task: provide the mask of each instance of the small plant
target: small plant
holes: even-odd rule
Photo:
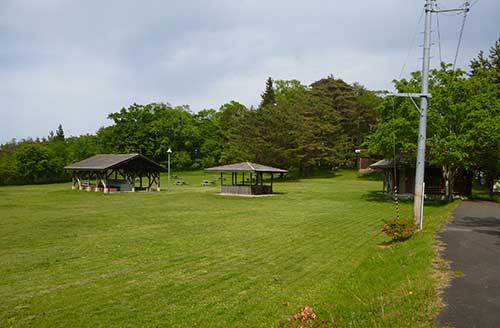
[[[282,323],[277,327],[282,328],[308,328],[339,327],[337,323],[332,320],[331,321],[325,320],[316,320],[317,316],[312,307],[310,306],[306,306],[297,313],[291,316],[290,320],[285,323]]]
[[[395,241],[402,241],[410,238],[415,231],[417,227],[412,220],[403,219],[399,218],[395,218],[388,221],[386,223],[381,229],[381,232],[386,234],[391,237]]]

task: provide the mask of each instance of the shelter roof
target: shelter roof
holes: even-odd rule
[[[242,162],[240,163],[232,164],[214,167],[210,168],[206,168],[205,171],[214,172],[251,172],[272,173],[286,173],[289,171],[282,169],[276,168],[255,163],[249,162]]]
[[[372,164],[369,167],[373,169],[385,169],[394,168],[395,164],[396,166],[400,166],[401,162],[401,157],[399,156],[395,157],[397,158],[389,159],[383,159]]]
[[[154,166],[158,168],[158,170],[164,170],[163,166],[148,158],[140,154],[100,154],[93,156],[76,163],[63,167],[67,170],[96,171],[101,171],[117,167],[126,163],[139,159],[145,161]]]

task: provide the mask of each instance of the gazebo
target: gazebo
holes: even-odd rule
[[[220,172],[221,192],[223,194],[246,195],[254,195],[273,194],[273,180],[274,174],[283,174],[289,172],[286,170],[249,162],[242,162],[239,163],[209,168],[206,168],[205,171],[210,172]],[[231,173],[231,184],[225,184],[224,173]],[[270,174],[270,184],[264,184],[264,174]]]
[[[72,171],[72,189],[87,190],[88,191],[102,191],[105,193],[112,191],[135,191],[137,190],[150,191],[153,185],[156,184],[157,190],[160,191],[160,172],[166,170],[163,166],[148,158],[140,154],[99,154],[65,167],[64,169]],[[139,179],[139,186],[136,186],[136,179]],[[143,186],[143,177],[145,183]]]

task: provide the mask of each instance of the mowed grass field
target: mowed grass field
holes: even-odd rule
[[[340,327],[431,327],[431,317],[438,311],[437,279],[432,264],[435,255],[433,234],[448,219],[455,204],[427,203],[424,231],[406,242],[387,245],[388,238],[378,232],[384,221],[394,216],[394,203],[377,196],[376,191],[381,189],[381,182],[362,179],[354,171],[340,171],[335,177],[306,179],[291,182],[275,183],[274,188],[279,194],[271,197],[251,198],[221,196],[216,194],[219,186],[201,187],[202,180],[215,178],[202,172],[179,174],[189,185],[172,187],[172,192],[102,194],[82,191],[71,191],[70,184],[0,187],[0,326],[5,327],[138,327],[275,327],[286,322],[305,305],[312,306],[319,319]],[[400,208],[404,216],[411,217],[411,203],[403,203]]]

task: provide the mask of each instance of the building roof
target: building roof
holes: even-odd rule
[[[92,171],[103,171],[109,169],[114,168],[121,165],[138,159],[145,161],[152,165],[157,167],[160,170],[164,170],[163,166],[148,158],[140,154],[100,154],[93,156],[76,163],[64,167],[64,169],[69,170]]]
[[[286,170],[249,162],[243,162],[239,163],[214,167],[210,168],[206,168],[205,171],[214,172],[250,172],[273,173],[287,173],[288,171]]]
[[[391,159],[383,159],[374,163],[369,166],[369,168],[376,169],[383,169],[394,168],[395,164],[396,166],[400,166],[401,162],[401,158],[399,155],[398,157]]]

